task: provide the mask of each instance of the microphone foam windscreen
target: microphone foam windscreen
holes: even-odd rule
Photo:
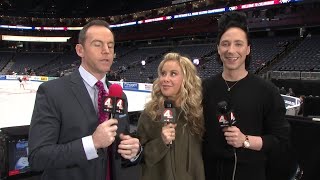
[[[109,96],[116,97],[117,97],[121,98],[122,96],[123,91],[122,87],[118,84],[112,84],[109,88]]]
[[[222,114],[223,114],[227,113],[228,109],[228,103],[226,101],[222,101],[218,103],[218,111]]]
[[[172,100],[166,99],[164,102],[164,107],[167,108],[173,108],[173,101]]]

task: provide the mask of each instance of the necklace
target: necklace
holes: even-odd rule
[[[233,87],[239,82],[239,80],[234,83],[233,85],[229,86],[226,80],[224,80],[226,85],[227,85],[228,89],[227,87],[227,91],[230,92]]]

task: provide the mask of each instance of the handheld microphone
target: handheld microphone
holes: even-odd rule
[[[111,118],[112,118],[116,115],[114,114],[123,114],[124,112],[125,104],[124,99],[122,99],[123,90],[121,86],[118,84],[112,84],[109,88],[109,95],[104,97],[103,98],[103,104],[104,104],[103,108],[104,112],[107,112],[111,114]]]
[[[118,84],[112,84],[109,88],[109,92],[108,96],[103,97],[103,108],[104,112],[106,112],[110,113],[110,117],[111,119],[115,117],[116,114],[124,114],[125,105],[125,101],[122,97],[123,91],[122,87]],[[115,142],[113,143],[116,147],[117,146],[121,143],[120,134],[126,134],[130,135],[129,131],[125,128],[120,126],[118,126],[117,133],[115,137]],[[119,153],[115,153],[116,158],[120,158],[121,157]]]
[[[229,104],[225,101],[222,101],[217,104],[217,108],[219,113],[218,116],[218,120],[221,128],[225,127],[229,127],[234,125],[236,122],[236,120],[233,112],[228,105]],[[236,148],[235,148],[231,146],[234,154],[234,166],[233,170],[232,179],[233,180],[235,179],[235,175],[237,167],[237,155]],[[228,147],[230,147],[229,145]]]
[[[175,123],[176,117],[176,113],[175,109],[173,105],[173,101],[171,100],[165,100],[164,103],[164,110],[161,115],[161,122],[166,123]]]
[[[218,120],[221,128],[234,125],[236,122],[236,120],[233,112],[228,105],[229,104],[225,101],[220,101],[217,106],[218,108]]]

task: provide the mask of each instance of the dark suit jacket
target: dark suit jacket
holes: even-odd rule
[[[39,171],[43,171],[42,179],[62,180],[64,179],[68,180],[72,179],[79,180],[105,180],[106,174],[106,160],[107,156],[106,149],[99,149],[98,152],[99,157],[91,160],[87,160],[81,139],[86,136],[92,135],[99,123],[98,117],[86,88],[78,70],[68,76],[46,82],[40,85],[36,95],[36,99],[29,132],[29,160],[32,170]],[[118,137],[112,147],[113,156],[111,158],[113,166],[112,165],[113,176],[112,180],[119,180],[119,173],[121,173],[121,165],[125,162],[116,151],[119,141]],[[114,116],[119,120],[117,134],[124,132],[128,132],[129,128],[127,109],[125,114]],[[126,99],[125,93],[122,97]],[[107,82],[108,86],[111,83]]]

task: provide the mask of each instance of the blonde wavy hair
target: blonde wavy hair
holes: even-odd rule
[[[201,80],[198,75],[196,67],[192,63],[190,59],[177,53],[170,52],[166,54],[161,62],[158,67],[158,75],[157,79],[153,82],[153,90],[151,94],[151,100],[146,104],[145,108],[145,112],[155,121],[159,121],[161,114],[160,110],[164,108],[164,102],[166,98],[162,93],[160,87],[160,80],[162,69],[165,63],[169,61],[176,61],[180,66],[182,70],[183,75],[183,79],[182,84],[179,91],[177,95],[177,99],[179,99],[180,104],[175,106],[180,106],[188,125],[190,126],[190,130],[193,135],[197,135],[201,138],[204,132],[204,126],[202,100],[202,91]]]

